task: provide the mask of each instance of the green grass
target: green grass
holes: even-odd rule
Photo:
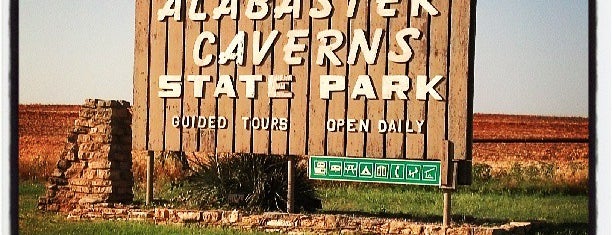
[[[47,212],[43,213],[36,208],[38,197],[44,194],[45,187],[42,183],[25,182],[21,182],[19,186],[19,234],[77,234],[81,235],[88,234],[253,234],[253,232],[248,232],[225,228],[206,228],[195,226],[165,225],[157,225],[147,222],[123,221],[70,221],[64,216],[54,213]]]
[[[544,177],[536,178],[523,178],[524,172],[511,172],[502,177],[487,178],[475,173],[474,184],[468,187],[462,187],[452,195],[452,221],[486,225],[496,225],[512,221],[536,221],[543,226],[536,228],[535,234],[586,234],[588,227],[588,191],[585,185],[567,185],[552,183],[550,179]],[[374,184],[330,182],[319,182],[317,188],[323,203],[323,213],[332,213],[369,216],[403,218],[426,222],[440,222],[442,218],[442,192],[437,187],[423,186],[402,186]],[[19,192],[19,226],[22,234],[147,234],[151,233],[162,234],[242,234],[246,232],[224,228],[205,228],[194,226],[190,227],[167,225],[156,225],[144,222],[99,221],[92,222],[69,221],[63,216],[52,213],[42,213],[36,209],[37,198],[44,193],[45,188],[42,183],[28,182],[21,182]],[[156,198],[164,199],[157,203],[162,206],[172,205],[175,198],[179,197],[181,190],[162,183],[157,184]],[[141,202],[144,192],[141,187],[136,187],[136,199]]]
[[[571,195],[539,195],[492,193],[474,193],[461,190],[452,194],[452,211],[454,216],[468,220],[476,218],[483,222],[530,221],[537,220],[555,223],[588,223],[588,195],[579,196]],[[442,216],[443,200],[441,191],[437,189],[433,190],[420,187],[407,186],[401,187],[372,186],[364,184],[347,184],[334,187],[326,187],[320,188],[320,195],[323,200],[323,211],[334,212],[359,213],[366,214],[410,217],[423,220],[437,220]]]

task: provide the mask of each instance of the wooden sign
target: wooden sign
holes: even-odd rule
[[[210,153],[248,153],[420,159],[441,161],[443,186],[453,186],[457,177],[460,184],[470,183],[471,161],[474,18],[475,0],[349,0],[345,1],[311,0],[136,0],[136,7],[133,127],[133,150],[205,152]]]

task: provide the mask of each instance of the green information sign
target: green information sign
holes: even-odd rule
[[[369,182],[399,184],[430,185],[440,186],[440,181],[441,169],[439,161],[430,161],[391,159],[356,158],[321,156],[311,156],[309,160],[309,179],[345,181]]]

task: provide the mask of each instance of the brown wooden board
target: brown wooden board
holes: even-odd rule
[[[432,0],[431,2],[435,5],[440,13],[440,16],[431,17],[430,36],[429,47],[430,53],[428,78],[431,80],[436,76],[440,75],[445,78],[440,81],[436,87],[438,92],[442,97],[443,101],[434,100],[431,95],[426,96],[428,100],[427,115],[427,158],[442,160],[447,151],[445,144],[446,136],[446,107],[447,97],[446,93],[447,89],[448,71],[447,65],[448,57],[448,48],[449,6],[449,1],[443,0]]]
[[[408,120],[405,116],[405,112],[406,101],[399,98],[397,94],[393,94],[392,99],[386,101],[386,112],[385,120],[387,121],[388,129],[392,129],[391,125],[395,126],[395,131],[389,130],[385,136],[386,148],[386,157],[391,158],[401,158],[405,156],[405,124],[404,120]],[[400,47],[395,39],[395,33],[403,29],[408,25],[409,9],[409,5],[407,1],[399,1],[401,2],[390,6],[398,9],[396,17],[387,18],[387,27],[386,36],[390,51],[399,52],[401,51]],[[387,60],[387,75],[403,75],[407,76],[407,63],[397,63]]]
[[[246,97],[246,83],[242,82],[235,78],[237,90],[236,111],[234,119],[235,143],[235,151],[243,153],[251,153],[251,145],[252,135],[250,127],[245,128],[245,126],[243,118],[249,118],[246,123],[249,124],[252,117],[251,110],[253,99]],[[245,59],[243,65],[238,65],[237,74],[255,74],[252,58],[251,50],[247,50],[252,48],[252,37],[249,33],[254,31],[255,27],[254,22],[245,16],[245,14],[239,14],[238,25],[238,29],[246,32],[245,48],[247,48],[244,55]],[[239,8],[241,13],[246,7],[247,1],[241,1]]]
[[[134,95],[133,112],[133,120],[132,141],[133,149],[148,149],[147,140],[148,134],[147,130],[148,116],[149,70],[149,50],[150,46],[149,41],[150,34],[149,33],[151,4],[150,0],[137,0],[135,3],[135,12],[136,16],[135,29],[134,65],[133,90]]]
[[[234,135],[234,105],[235,99],[225,94],[221,94],[217,99],[217,114],[218,118],[225,117],[228,123],[224,126],[220,123],[216,124],[217,132],[217,153],[228,153],[233,151]],[[232,19],[230,15],[223,15],[221,19],[217,21],[219,29],[218,39],[219,51],[223,52],[227,49],[237,32],[237,21]],[[218,64],[218,75],[215,80],[219,87],[219,82],[222,76],[230,76],[232,81],[232,86],[235,86],[237,82],[236,75],[236,63],[234,60],[230,60],[227,64]],[[235,87],[231,88],[236,92]]]
[[[340,60],[343,61],[340,65],[329,64],[329,75],[341,75],[346,76],[347,72],[347,65],[346,60],[348,52],[348,46],[346,46],[346,42],[348,42],[346,31],[347,31],[347,22],[346,18],[347,4],[336,4],[334,7],[334,13],[331,18],[331,28],[333,29],[340,30],[343,34],[345,44],[336,50],[335,53]],[[332,92],[330,95],[330,100],[328,101],[327,120],[345,120],[346,109],[345,105],[348,91],[345,89],[344,91],[336,92]],[[339,127],[332,131],[327,130],[327,155],[341,156],[345,156],[345,141],[346,127]],[[344,77],[345,83],[349,81]]]
[[[211,81],[205,83],[204,92],[204,97],[200,101],[200,116],[205,117],[216,116],[217,102],[213,95],[215,88],[215,82],[217,79],[217,66],[216,62],[200,68],[201,74],[211,76]],[[209,128],[207,124],[207,128],[201,129],[200,132],[200,151],[206,153],[215,153],[216,135],[216,130]],[[208,13],[209,20],[203,22],[203,31],[209,31],[218,36],[218,26],[216,21],[209,19],[212,17],[211,13],[218,4],[216,1],[204,1],[204,12]],[[213,54],[213,60],[218,59],[218,46],[219,40],[217,40],[215,44],[205,44],[201,50],[201,54]]]
[[[158,96],[159,86],[159,76],[166,74],[166,62],[167,50],[168,50],[166,42],[167,38],[167,25],[166,21],[158,21],[157,18],[156,9],[162,8],[165,2],[164,0],[153,0],[152,5],[153,12],[151,22],[151,33],[150,37],[151,45],[151,55],[149,83],[150,83],[149,102],[149,138],[148,150],[161,151],[166,149],[164,144],[165,134],[164,130],[165,120],[165,107],[164,100]]]
[[[368,65],[368,72],[376,90],[377,84],[379,89],[376,91],[377,99],[372,99],[367,101],[367,118],[371,120],[370,127],[370,131],[367,135],[366,150],[366,156],[373,158],[381,158],[385,156],[384,145],[384,134],[378,131],[378,120],[384,120],[384,107],[385,101],[381,99],[381,95],[380,84],[382,84],[382,75],[384,75],[386,71],[386,54],[379,54],[376,58],[374,64]],[[370,19],[369,30],[366,34],[366,38],[369,38],[369,42],[372,43],[376,29],[386,30],[386,19],[376,14],[377,5],[375,0],[369,0],[370,4],[369,8],[370,12]],[[379,51],[387,51],[386,38],[383,36],[380,43]]]
[[[220,20],[213,17],[214,11],[223,1],[200,1],[196,10],[208,14],[207,20],[193,20],[189,17],[191,1],[181,1],[181,21],[170,16],[158,21],[158,12],[166,6],[167,0],[136,1],[135,32],[133,146],[135,150],[174,151],[195,151],[207,153],[250,153],[304,155],[342,155],[360,157],[443,160],[444,187],[455,185],[451,176],[469,177],[471,154],[471,114],[473,87],[474,0],[429,0],[414,8],[414,2],[401,0],[396,3],[372,0],[332,2],[333,10],[328,17],[316,18],[309,15],[312,8],[323,9],[325,1],[311,0],[301,2],[300,16],[289,13],[276,20],[275,11],[285,1],[277,0],[268,1],[268,11],[264,19],[250,19],[246,12],[249,1],[238,1],[237,20],[226,14]],[[355,64],[348,60],[358,30],[363,30],[369,47],[374,43],[377,28],[383,30],[383,36],[377,49],[375,63],[368,63],[363,48],[357,53]],[[335,38],[321,39],[317,36],[324,30],[338,30],[343,36],[342,45],[331,53],[341,61],[337,66],[325,56],[322,65],[316,63],[322,45],[333,43]],[[219,64],[220,53],[224,51],[240,30],[245,32],[243,65],[232,60],[226,64]],[[410,86],[405,101],[395,92],[386,100],[383,80],[396,75],[408,77]],[[408,62],[396,62],[388,54],[404,50],[396,33],[410,27],[419,30],[420,38],[404,37],[413,53]],[[296,39],[297,44],[306,44],[306,50],[292,53],[291,57],[301,57],[302,64],[292,65],[285,61],[290,30],[308,30],[308,36]],[[161,75],[181,76],[181,97],[159,98]],[[268,92],[279,85],[269,85],[271,76],[293,76],[290,85],[291,98],[270,98]],[[321,83],[322,74],[343,76],[345,85],[340,91],[332,91],[329,99],[321,98],[321,89],[328,86]],[[211,65],[202,66],[196,65],[193,56],[196,38],[204,31],[212,33],[216,41],[207,41],[196,50],[196,56],[213,55]],[[360,76],[370,78],[376,98],[351,98]],[[216,127],[196,127],[198,123],[175,127],[176,117],[216,118]],[[430,89],[419,85],[419,76],[425,76],[427,85],[438,75],[443,79],[432,87],[443,99],[438,101],[429,91],[424,98],[417,97],[418,89]],[[278,35],[260,65],[254,62],[254,47],[261,48],[275,29]],[[235,98],[222,93],[218,98],[214,96],[221,75],[230,76]],[[262,81],[256,81],[255,97],[247,98],[247,83],[240,80],[240,75],[262,75]],[[203,97],[195,97],[197,91],[193,81],[189,80],[190,75],[210,76],[210,81],[202,83]],[[398,9],[394,16],[381,16],[380,4],[387,4],[384,9]],[[280,119],[288,119],[288,129],[278,128]],[[433,14],[423,6],[430,2],[439,13]],[[348,131],[348,120],[353,121],[357,131]],[[254,42],[255,32],[262,32],[259,45]],[[219,128],[219,117],[224,117],[228,125]],[[360,121],[369,122],[368,130],[361,130]],[[379,132],[379,122],[386,123],[387,131]],[[354,16],[348,16],[353,3],[356,4]],[[416,16],[411,15],[412,8],[420,10]],[[326,128],[328,124],[341,124],[336,128]],[[416,122],[425,122],[420,130]],[[459,173],[451,172],[458,165]],[[391,122],[396,126],[390,130]]]
[[[183,78],[184,89],[183,102],[183,109],[182,114],[185,116],[197,116],[199,113],[199,108],[200,98],[195,98],[194,89],[195,83],[187,81],[187,76],[192,75],[200,75],[200,67],[193,62],[193,50],[195,46],[194,42],[195,42],[202,29],[202,21],[185,20],[185,35],[184,64],[185,70]],[[183,126],[182,141],[182,147],[183,151],[192,152],[198,151],[198,144],[199,128],[198,128],[192,126],[187,128]],[[203,6],[202,5],[197,12],[203,12]]]
[[[467,147],[467,143],[466,139],[472,139],[471,132],[468,132],[468,117],[473,114],[468,113],[469,94],[473,93],[470,86],[469,59],[469,54],[470,34],[469,28],[464,25],[469,25],[471,12],[463,9],[471,9],[471,0],[453,0],[451,10],[451,27],[452,29],[450,37],[451,42],[450,55],[451,69],[449,74],[451,91],[449,91],[448,103],[449,107],[448,121],[449,125],[448,132],[449,141],[453,144],[454,159],[471,160],[471,154],[466,153]]]
[[[264,75],[264,81],[258,83],[256,93],[254,112],[253,116],[259,118],[260,124],[262,120],[271,118],[271,109],[270,100],[267,93],[268,89],[267,81],[267,76],[273,74],[272,63],[272,51],[270,50],[261,64],[255,66],[255,74]],[[270,129],[264,129],[260,127],[259,129],[253,129],[253,152],[256,153],[266,154],[270,153]],[[272,31],[273,30],[272,23],[273,12],[269,11],[267,16],[262,20],[256,21],[256,30],[261,32],[261,39],[259,47],[261,47],[268,38]],[[269,8],[273,8],[271,0],[268,4]]]
[[[429,17],[422,9],[421,12],[418,16],[410,18],[410,27],[418,29],[421,33],[420,39],[416,40],[410,40],[410,45],[413,50],[413,56],[409,64],[409,70],[408,75],[412,80],[411,85],[412,89],[409,90],[407,111],[408,119],[414,121],[418,120],[427,120],[425,109],[426,102],[416,98],[416,90],[413,86],[417,84],[414,80],[419,75],[426,75],[427,71],[429,32]],[[417,133],[418,129],[414,124],[412,127],[413,131],[406,134],[406,157],[410,159],[423,159],[425,156],[425,136],[427,121],[425,121],[423,128],[422,133]]]
[[[307,142],[306,136],[307,134],[307,122],[306,118],[308,113],[308,85],[311,78],[310,76],[309,69],[311,65],[311,61],[308,57],[308,51],[312,48],[310,43],[313,37],[312,32],[310,32],[308,37],[298,39],[298,42],[306,45],[306,52],[296,53],[296,56],[300,56],[304,57],[302,65],[291,66],[291,70],[294,77],[294,82],[291,87],[295,97],[291,101],[289,127],[289,153],[297,155],[305,155]],[[293,29],[310,29],[310,18],[304,11],[298,19],[295,15],[293,21]],[[310,1],[303,1],[302,9],[310,9]]]
[[[472,125],[473,115],[472,110],[473,88],[473,70],[471,70],[473,63],[473,47],[474,32],[475,24],[473,26],[476,0],[456,0],[451,2],[451,32],[450,39],[451,43],[450,54],[450,67],[449,78],[453,78],[449,81],[448,106],[448,133],[450,156],[451,159],[460,161],[458,165],[459,169],[457,173],[457,185],[469,185],[472,181],[472,150],[471,145],[473,137],[472,134]]]
[[[183,40],[184,42],[184,25],[183,27],[184,20],[178,21],[173,18],[169,17],[165,19],[168,25],[168,35],[169,35],[167,43],[168,51],[167,49],[168,56],[166,75],[183,75],[184,47]],[[177,116],[180,117],[182,114],[181,108],[184,95],[180,98],[166,98],[165,107],[166,113],[165,120],[165,148],[170,149],[176,149],[180,150],[181,146],[181,133],[182,127],[175,127],[171,125],[173,118]],[[181,84],[182,92],[184,94],[184,84]],[[182,82],[186,79],[181,78]],[[191,96],[190,99],[194,99]]]
[[[365,156],[364,147],[366,132],[358,131],[359,126],[356,126],[356,131],[347,131],[347,143],[346,156],[361,157]],[[367,29],[369,19],[369,7],[370,1],[364,0],[358,0],[356,7],[355,16],[349,19],[350,24],[349,29],[349,35],[353,35],[353,31],[356,29]],[[347,119],[362,120],[366,118],[365,113],[365,97],[360,96],[355,99],[350,98],[349,94],[347,113]],[[349,81],[349,92],[353,89],[359,76],[367,74],[367,66],[365,60],[358,56],[355,64],[349,67],[348,79]]]
[[[323,66],[314,64],[319,46],[316,33],[328,29],[329,23],[329,18],[319,19],[315,19],[311,18],[311,26],[312,38],[311,43],[315,45],[310,51],[311,68],[310,71],[310,96],[308,122],[309,120],[308,135],[308,155],[325,155],[326,141],[325,119],[326,111],[326,101],[320,98],[320,75],[328,74],[328,63],[326,60]],[[321,8],[321,4],[313,0],[311,3],[313,8]]]
[[[428,80],[431,81],[436,75],[444,76],[444,79],[439,82],[435,90],[442,96],[443,101],[434,100],[429,94],[427,97],[428,102],[427,113],[428,116],[427,121],[427,159],[432,159],[441,160],[441,168],[448,169],[450,162],[448,158],[448,149],[446,131],[447,127],[446,118],[447,87],[448,69],[447,65],[448,59],[448,50],[449,45],[448,41],[449,35],[449,1],[441,0],[432,0],[432,4],[436,5],[441,16],[430,17],[431,26],[430,27],[430,40],[429,48],[430,52]],[[449,177],[453,172],[441,171],[441,184],[446,186],[449,182]]]
[[[283,98],[276,98],[271,99],[272,107],[272,118],[270,126],[271,132],[271,154],[288,154],[288,150],[287,131],[277,129],[274,124],[274,120],[281,118],[287,118],[289,115],[289,99]],[[273,52],[272,60],[273,68],[273,72],[269,74],[284,76],[285,75],[290,75],[289,66],[283,60],[284,55],[283,46],[276,46],[272,48]],[[276,17],[271,15],[273,21],[274,29],[280,32],[279,38],[277,42],[283,42],[286,38],[286,32],[291,30],[293,18],[291,14],[286,14],[278,19]],[[283,0],[272,0],[272,5],[275,6],[280,4]]]

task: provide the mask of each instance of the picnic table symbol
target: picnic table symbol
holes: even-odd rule
[[[345,162],[344,165],[344,174],[345,176],[349,176],[356,177],[357,175],[357,171],[358,171],[357,167],[357,163],[355,162]]]

